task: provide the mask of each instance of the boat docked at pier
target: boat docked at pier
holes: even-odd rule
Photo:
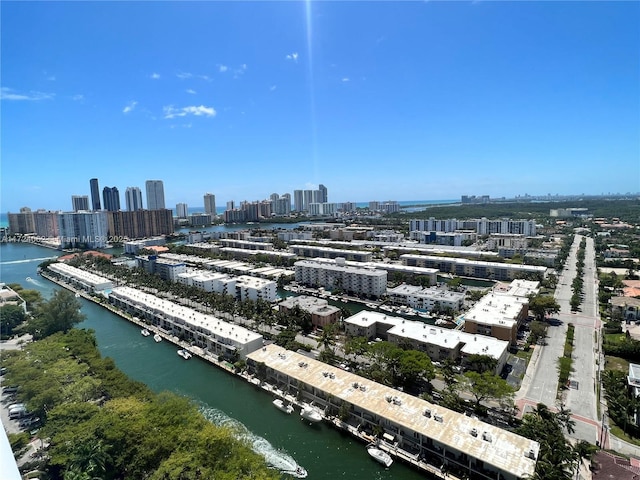
[[[386,467],[390,467],[393,462],[393,460],[389,454],[381,449],[380,449],[378,445],[374,443],[367,445],[367,451],[370,456],[378,462]]]
[[[290,404],[285,404],[284,400],[277,398],[279,399],[276,399],[272,402],[274,406],[285,413],[290,414],[294,411],[294,407]]]
[[[192,356],[192,354],[190,352],[185,349],[181,349],[177,351],[178,355],[179,355],[186,360],[190,359]]]
[[[308,421],[312,423],[317,423],[322,421],[322,416],[321,412],[314,407],[310,405],[305,405],[301,410],[300,414],[301,418]]]
[[[151,334],[150,331],[145,328],[141,330],[141,335],[145,337],[147,337]]]
[[[160,342],[162,341],[162,337],[157,333],[153,336],[155,342]]]

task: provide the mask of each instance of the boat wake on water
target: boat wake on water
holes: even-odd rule
[[[0,262],[1,265],[19,264],[24,263],[37,262],[41,262],[58,258],[58,257],[54,256],[52,257],[47,257],[28,259],[17,260],[13,260],[2,262]]]
[[[298,464],[292,456],[285,452],[276,448],[266,439],[257,435],[249,430],[245,425],[221,411],[210,407],[201,406],[200,410],[207,419],[216,425],[230,428],[240,440],[246,441],[253,451],[264,457],[268,465],[272,468],[276,469],[285,474],[291,475],[297,478],[305,478],[307,474],[306,470]]]

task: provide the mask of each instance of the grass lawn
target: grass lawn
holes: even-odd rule
[[[635,445],[640,446],[640,439],[635,439],[625,434],[621,428],[612,422],[610,429],[610,433],[616,437]]]
[[[625,340],[626,336],[624,333],[618,333],[614,334],[605,334],[604,336],[604,340],[605,342],[616,343],[621,343]]]
[[[628,372],[629,366],[629,362],[626,360],[619,357],[611,356],[607,355],[605,358],[605,369],[610,370]]]
[[[525,361],[527,365],[533,353],[533,348],[530,348],[528,351],[520,350],[519,349],[515,355],[517,357],[525,360]]]

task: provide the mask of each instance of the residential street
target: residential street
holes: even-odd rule
[[[597,279],[593,239],[586,237],[586,244],[584,274],[584,298],[580,313],[571,313],[570,301],[572,294],[571,284],[576,274],[576,255],[583,236],[576,235],[568,258],[556,289],[555,298],[561,308],[560,313],[550,320],[545,346],[538,346],[531,360],[516,402],[522,413],[539,403],[543,403],[553,409],[559,408],[562,401],[573,414],[573,419],[576,423],[575,431],[571,436],[578,439],[583,439],[593,443],[597,442],[600,432],[600,425],[597,412],[597,396],[596,391],[598,347],[596,332],[600,325],[597,298]],[[569,323],[575,324],[573,359],[573,371],[570,378],[570,388],[564,391],[563,400],[557,399],[558,377],[558,360],[563,354],[565,340]]]

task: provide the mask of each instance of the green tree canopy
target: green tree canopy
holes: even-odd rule
[[[470,393],[474,396],[476,404],[476,409],[481,410],[481,401],[490,400],[497,400],[502,402],[513,396],[513,389],[506,381],[491,372],[477,373],[479,372],[468,371],[463,376],[465,384]]]
[[[33,335],[34,339],[38,339],[43,338],[58,332],[66,333],[75,325],[83,321],[86,317],[80,311],[80,304],[73,294],[67,290],[56,290],[51,298],[38,306],[33,319],[28,322],[27,331]]]
[[[560,306],[552,296],[538,294],[530,297],[529,302],[529,309],[538,321],[544,321],[546,316],[560,312]]]
[[[7,304],[0,307],[0,338],[7,338],[13,334],[13,330],[25,320],[25,313],[22,307],[18,305]]]

